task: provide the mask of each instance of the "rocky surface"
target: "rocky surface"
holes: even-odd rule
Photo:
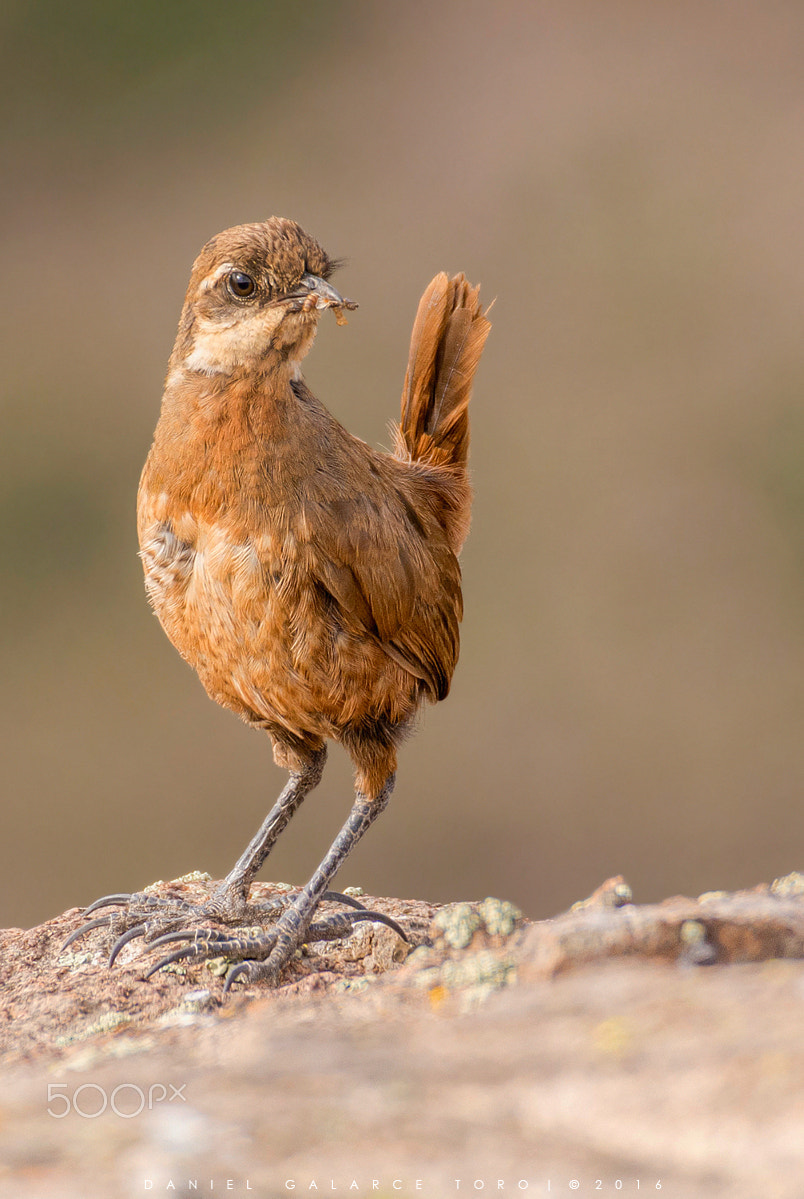
[[[396,918],[409,932],[412,950],[387,926],[361,923],[347,941],[310,948],[295,960],[281,988],[240,987],[223,1000],[220,964],[177,964],[144,982],[143,971],[155,958],[139,940],[126,947],[111,971],[105,966],[111,932],[96,928],[61,953],[63,939],[83,921],[77,908],[33,930],[0,932],[0,1050],[4,1066],[0,1113],[0,1194],[18,1197],[243,1194],[449,1195],[454,1193],[609,1194],[795,1199],[804,1180],[804,877],[793,875],[753,891],[636,905],[624,880],[611,879],[591,897],[553,920],[531,922],[499,899],[439,908],[422,902],[364,898],[363,902]],[[201,898],[209,884],[201,877],[154,887],[154,894]],[[264,897],[280,890],[260,883]]]

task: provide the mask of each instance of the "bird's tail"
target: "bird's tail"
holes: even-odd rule
[[[422,296],[413,329],[408,364],[402,396],[400,425],[395,429],[395,456],[433,468],[434,481],[438,479],[444,502],[444,518],[452,548],[458,553],[468,531],[471,496],[467,471],[469,440],[468,407],[473,379],[491,326],[480,306],[479,287],[472,287],[462,273],[450,278],[442,271],[432,281]]]

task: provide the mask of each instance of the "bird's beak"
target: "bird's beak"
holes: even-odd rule
[[[326,281],[322,278],[309,273],[305,273],[294,291],[288,294],[287,299],[303,299],[310,302],[304,306],[322,310],[330,307],[338,309],[346,308],[351,309],[358,308],[356,303],[343,297]]]

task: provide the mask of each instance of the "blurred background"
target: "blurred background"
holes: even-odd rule
[[[441,901],[501,894],[535,917],[554,913],[622,871],[640,900],[753,884],[803,865],[804,827],[804,345],[804,7],[794,2],[561,2],[256,3],[16,0],[0,12],[3,170],[2,459],[0,490],[2,793],[0,924],[26,926],[105,893],[204,868],[219,878],[232,866],[283,784],[267,741],[215,706],[168,642],[145,601],[135,535],[134,502],[190,266],[204,240],[226,226],[278,214],[295,218],[346,264],[336,283],[361,305],[344,330],[325,319],[305,373],[312,388],[356,435],[387,446],[419,294],[437,269],[464,270],[497,305],[473,400],[474,527],[463,557],[466,608],[461,659],[449,701],[429,710],[402,755],[395,800],[338,877],[340,886]],[[348,760],[336,751],[324,781],[281,839],[262,877],[304,883],[345,817],[352,794]]]

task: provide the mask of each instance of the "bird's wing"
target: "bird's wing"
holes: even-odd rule
[[[390,657],[423,681],[434,700],[446,697],[458,654],[458,626],[462,613],[460,568],[441,531],[430,516],[417,512],[402,495],[385,493],[380,501],[362,492],[317,505],[317,515],[310,522],[317,552],[312,557],[313,569],[342,612],[345,629],[376,636]]]

